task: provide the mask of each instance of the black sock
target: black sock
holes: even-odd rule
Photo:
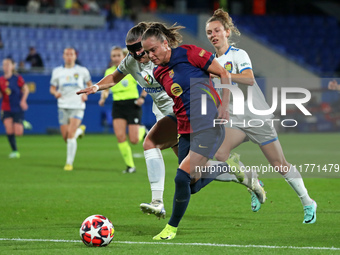
[[[178,168],[177,173],[175,179],[175,193],[173,201],[173,208],[171,217],[168,223],[170,225],[174,227],[177,227],[185,212],[190,200],[190,192],[191,194],[190,187],[190,183],[191,179],[189,174],[182,170],[183,169]]]
[[[10,135],[7,135],[8,140],[12,149],[12,151],[17,151],[16,141],[15,136],[14,134]]]

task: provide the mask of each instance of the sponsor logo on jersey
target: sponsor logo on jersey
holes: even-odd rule
[[[6,80],[5,85],[7,88],[9,85],[9,81]]]
[[[246,62],[244,64],[243,62],[240,66],[242,67],[245,66],[249,66],[251,64]]]
[[[10,88],[6,88],[5,91],[6,95],[9,95],[7,96],[11,95],[11,89]]]
[[[146,82],[148,85],[152,85],[153,83],[153,77],[148,74],[143,77]]]
[[[151,88],[147,87],[143,87],[143,91],[144,90],[148,93],[158,93],[163,91],[164,89],[161,87]]]
[[[171,70],[169,72],[169,77],[172,78],[174,77],[174,72],[175,71]]]
[[[173,95],[178,97],[179,96],[183,93],[183,90],[179,84],[175,83],[174,82],[171,86],[171,92]]]
[[[224,67],[227,71],[232,72],[232,68],[233,68],[232,62],[229,62],[229,61],[225,63],[224,66]]]
[[[76,87],[79,85],[76,83],[65,83],[64,82],[63,87],[72,87],[72,86]]]
[[[203,49],[202,49],[199,54],[200,57],[203,57],[205,55],[206,51]]]
[[[79,74],[77,73],[76,74],[75,72],[74,77],[76,80],[79,78]]]

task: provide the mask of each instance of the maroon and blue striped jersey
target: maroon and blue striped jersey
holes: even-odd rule
[[[4,111],[15,112],[21,112],[22,110],[20,104],[20,103],[22,96],[22,92],[21,90],[25,82],[21,75],[12,75],[12,77],[8,79],[7,79],[3,76],[0,77],[0,89],[2,96],[3,96],[1,109]]]
[[[173,110],[177,118],[179,134],[187,134],[200,131],[209,128],[213,128],[213,121],[217,116],[218,114],[214,98],[212,96],[215,92],[211,91],[215,89],[210,85],[209,74],[207,70],[211,64],[214,58],[212,54],[203,49],[193,45],[183,45],[176,48],[172,49],[171,56],[169,63],[155,67],[154,72],[154,76],[158,83],[162,85],[169,96],[173,99],[174,103]],[[202,114],[202,95],[206,93],[207,103],[206,114]]]

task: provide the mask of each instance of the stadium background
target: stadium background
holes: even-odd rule
[[[268,0],[240,1],[187,1],[183,0],[171,1],[98,1],[95,9],[91,1],[75,1],[70,5],[70,1],[41,1],[39,8],[33,9],[28,7],[32,1],[13,1],[1,1],[0,10],[0,30],[2,46],[0,50],[0,59],[11,56],[17,64],[18,70],[23,76],[28,84],[31,92],[28,99],[29,109],[26,113],[26,119],[32,123],[34,128],[26,133],[41,134],[58,132],[57,111],[56,101],[49,93],[49,81],[52,68],[62,64],[62,52],[65,46],[75,47],[78,53],[78,61],[89,69],[94,82],[99,81],[108,65],[110,48],[115,45],[125,47],[125,34],[133,25],[142,20],[156,20],[171,24],[175,22],[185,26],[184,44],[196,44],[211,51],[214,51],[206,38],[204,30],[205,22],[214,9],[222,6],[228,9],[236,25],[240,30],[243,36],[233,39],[240,48],[246,49],[252,61],[254,71],[260,86],[270,104],[271,100],[272,87],[304,87],[312,92],[312,98],[307,106],[314,116],[306,118],[296,107],[292,107],[284,118],[299,119],[299,125],[295,128],[278,128],[280,132],[299,132],[336,131],[340,129],[339,100],[338,93],[326,90],[329,80],[339,76],[340,68],[340,18],[338,1],[272,1]],[[99,95],[91,95],[87,104],[84,121],[90,133],[112,132],[110,112],[111,100],[107,101],[104,109],[98,106]],[[25,60],[30,46],[35,47],[43,60],[45,68],[31,68]],[[151,112],[152,99],[148,96],[143,109],[143,124],[150,128],[156,120]],[[278,107],[277,118],[283,118]],[[4,127],[0,125],[0,134],[4,134]]]

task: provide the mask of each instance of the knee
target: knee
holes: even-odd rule
[[[147,136],[146,137],[143,143],[143,148],[144,150],[148,150],[151,149],[156,148],[156,147],[152,140]]]
[[[285,167],[290,167],[290,163],[288,163],[284,158],[282,159],[277,159],[271,162],[271,165],[275,168],[279,169]]]
[[[126,137],[127,136],[123,135],[116,134],[116,136],[118,143],[121,143],[126,141]]]
[[[218,150],[215,155],[215,158],[219,161],[223,161],[224,163],[227,159],[228,161],[229,156],[229,152],[225,152],[225,151]]]
[[[174,180],[176,185],[177,187],[177,185],[182,186],[190,185],[190,181],[191,181],[190,175],[182,170],[179,170],[178,168],[176,176]]]
[[[139,138],[134,136],[133,137],[129,137],[129,139],[131,143],[131,144],[135,145],[138,144],[139,140]]]

